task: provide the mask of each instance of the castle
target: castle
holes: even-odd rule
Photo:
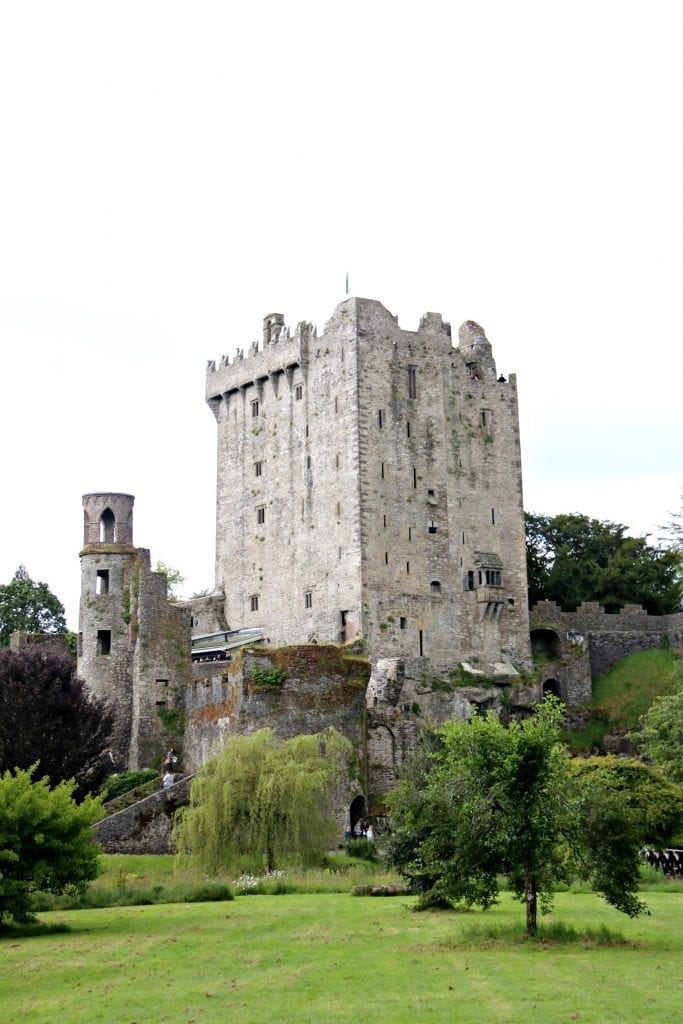
[[[165,577],[151,570],[149,550],[133,546],[133,496],[113,493],[85,494],[79,639],[79,675],[115,708],[114,749],[120,764],[133,768],[157,764],[167,743],[181,746],[185,769],[195,770],[234,735],[270,725],[284,736],[336,726],[352,740],[357,753],[355,776],[349,780],[347,823],[368,809],[377,811],[424,717],[436,722],[495,707],[501,713],[526,714],[548,688],[570,704],[584,703],[590,693],[591,635],[581,624],[610,633],[597,610],[569,619],[552,605],[536,615],[531,638],[543,654],[544,671],[532,672],[516,380],[497,373],[490,343],[477,323],[463,323],[456,348],[448,325],[437,312],[424,314],[416,331],[406,331],[378,301],[350,297],[338,305],[320,337],[310,323],[300,323],[292,333],[279,313],[264,318],[262,342],[206,368],[206,398],[217,422],[216,578],[212,595],[186,602],[168,602]],[[625,610],[617,651],[655,644],[661,627],[651,617]]]

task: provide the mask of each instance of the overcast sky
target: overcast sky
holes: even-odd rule
[[[83,492],[112,489],[135,494],[135,542],[185,573],[187,594],[214,585],[215,422],[204,400],[205,363],[259,338],[264,314],[281,311],[292,326],[304,318],[322,326],[343,295],[347,269],[352,294],[379,299],[412,331],[424,310],[440,311],[454,326],[473,318],[487,330],[500,371],[518,373],[526,509],[546,513],[577,511],[625,523],[638,533],[652,530],[680,505],[681,465],[683,218],[683,10],[679,2],[400,2],[191,2],[0,2],[0,436],[3,450],[0,582],[7,582],[21,561],[66,603],[70,627],[77,628]]]

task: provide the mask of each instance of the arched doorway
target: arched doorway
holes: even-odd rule
[[[532,651],[534,659],[537,663],[542,660],[549,661],[557,660],[561,657],[559,635],[553,630],[540,628],[531,630],[530,635]]]
[[[351,803],[349,812],[350,830],[351,838],[356,834],[356,825],[365,819],[367,815],[367,803],[365,798],[362,794],[355,797]]]
[[[543,681],[543,695],[551,694],[561,700],[562,698],[560,683],[555,678],[551,678]]]

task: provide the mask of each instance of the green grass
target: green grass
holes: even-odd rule
[[[619,662],[607,673],[596,680],[593,685],[593,695],[588,706],[595,717],[582,730],[567,730],[562,733],[563,740],[573,752],[584,752],[599,748],[605,735],[614,732],[626,733],[636,728],[642,715],[646,712],[657,696],[674,693],[683,686],[683,663],[680,650],[659,649],[637,652]]]
[[[542,918],[548,934],[537,943],[518,940],[524,909],[504,895],[501,905],[486,913],[409,913],[410,898],[368,899],[342,894],[242,898],[223,904],[152,906],[52,913],[43,919],[70,925],[69,934],[2,939],[2,1024],[163,1024],[215,1024],[238,1020],[242,1024],[345,1024],[356,1019],[371,1019],[374,1024],[527,1024],[532,1020],[544,1024],[679,1024],[681,1005],[681,964],[683,960],[683,895],[654,893],[647,897],[653,915],[630,922],[593,895],[559,894],[553,918]]]

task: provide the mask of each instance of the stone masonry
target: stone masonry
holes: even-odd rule
[[[416,332],[404,331],[385,307],[375,300],[349,298],[338,306],[320,337],[310,323],[300,323],[292,335],[278,313],[264,318],[263,341],[234,359],[208,364],[206,394],[218,427],[216,588],[225,595],[225,614],[230,627],[260,625],[274,644],[365,638],[371,658],[394,657],[423,660],[437,671],[470,660],[530,666],[520,451],[515,377],[498,378],[489,342],[479,326],[469,321],[460,328],[459,348],[453,346],[450,327],[437,313],[425,313]]]

